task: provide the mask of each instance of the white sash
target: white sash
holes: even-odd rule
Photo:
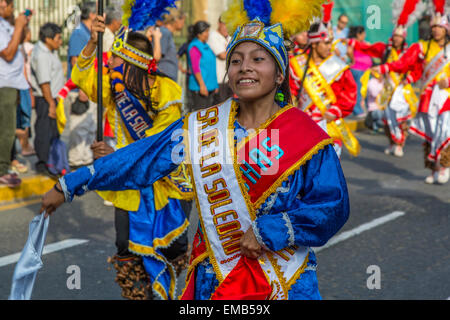
[[[426,87],[435,77],[439,75],[439,74],[450,61],[450,57],[445,57],[444,54],[444,49],[442,49],[426,66],[423,72],[422,80],[420,82],[420,87],[422,92]],[[448,53],[450,49],[450,44],[447,44],[446,49]]]
[[[189,132],[189,152],[199,210],[199,215],[207,245],[208,255],[213,266],[218,280],[221,283],[237,264],[240,257],[240,237],[251,227],[252,219],[236,174],[240,174],[234,155],[234,124],[231,117],[232,105],[232,98],[221,105],[191,113],[188,120]],[[307,247],[292,249],[288,248],[279,252],[268,252],[261,256],[259,261],[273,290],[270,299],[287,299],[290,286],[297,280],[301,273],[308,251]]]
[[[318,68],[323,77],[330,86],[333,83],[338,80],[343,71],[347,69],[348,65],[338,57],[333,54],[325,60]],[[303,110],[307,109],[313,103],[312,99],[306,91],[307,90],[303,90],[300,98],[302,107],[303,105]],[[305,56],[302,55],[303,59],[299,61],[300,66],[304,69],[307,60]],[[305,81],[308,81],[308,76],[307,74]]]

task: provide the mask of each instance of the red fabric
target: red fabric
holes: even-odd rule
[[[324,23],[328,23],[331,21],[332,15],[332,11],[334,6],[334,2],[332,1],[328,1],[328,3],[322,4],[323,10],[323,16],[322,20]]]
[[[211,298],[211,300],[266,300],[269,296],[272,290],[257,259],[252,259],[242,256],[235,267],[228,275],[217,289]]]
[[[339,80],[335,81],[331,86],[332,89],[336,97],[336,101],[333,106],[340,109],[340,113],[336,110],[328,110],[337,116],[342,118],[346,117],[352,113],[357,100],[357,85],[351,72],[348,68],[342,75]],[[295,79],[296,75],[290,77],[290,86],[291,92],[293,96],[298,96],[300,85],[301,80]],[[314,112],[315,106],[310,107],[310,112]]]
[[[432,85],[430,85],[425,89],[420,97],[418,112],[423,113],[428,113],[428,111],[432,94],[432,89],[435,83],[435,81],[432,81]]]
[[[348,68],[342,75],[339,80],[334,82],[331,87],[336,97],[336,101],[333,105],[337,107],[341,110],[342,118],[346,117],[352,113],[357,100],[357,85],[350,70]],[[332,113],[334,112],[330,110]],[[335,115],[339,116],[338,114]]]
[[[420,78],[422,74],[423,68],[422,47],[418,44],[412,44],[405,54],[402,55],[397,61],[387,64],[387,71],[393,71],[402,74],[404,74],[408,72],[412,72],[416,79]]]
[[[351,39],[350,44],[350,45],[354,47],[355,50],[358,50],[372,57],[379,58],[383,58],[387,48],[386,44],[382,42],[378,42],[373,44],[370,44],[366,42],[359,41],[355,39]]]
[[[415,9],[417,4],[419,0],[406,0],[404,4],[404,7],[400,15],[398,20],[397,25],[401,25],[403,26],[407,25],[409,18],[409,17]]]
[[[290,168],[309,151],[318,144],[329,137],[307,114],[296,108],[290,108],[279,115],[263,130],[257,135],[247,141],[237,152],[237,159],[243,172],[250,172],[247,174],[243,174],[242,177],[250,189],[248,192],[252,203],[256,203],[271,186]],[[267,160],[262,160],[262,164],[258,165],[250,156],[253,151],[255,146],[261,146],[256,149],[265,156]],[[265,166],[266,171],[260,165]],[[266,138],[271,138],[267,142]],[[271,164],[266,163],[270,160]],[[281,153],[281,149],[283,153],[280,158]],[[248,168],[247,164],[252,168]],[[254,173],[258,173],[259,177]]]
[[[64,99],[66,98],[69,92],[77,88],[77,87],[70,78],[65,84],[63,88],[59,91],[58,96]]]
[[[103,135],[106,137],[114,137],[114,134],[111,127],[109,123],[107,114],[105,114],[105,118],[104,131]]]
[[[450,111],[450,99],[447,99],[443,106],[439,112],[439,114],[443,114],[442,113]]]
[[[180,300],[194,300],[195,296],[195,271],[192,271],[192,274],[188,280],[186,287],[181,297],[180,296]]]

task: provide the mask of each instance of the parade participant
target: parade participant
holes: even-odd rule
[[[385,153],[400,157],[404,155],[403,149],[406,140],[408,128],[408,121],[414,117],[417,110],[417,104],[418,100],[411,85],[420,78],[420,70],[413,70],[405,74],[400,74],[393,72],[385,74],[384,87],[377,97],[378,103],[385,109],[384,113],[385,131],[390,143],[389,147],[385,149]],[[364,53],[372,57],[381,59],[382,64],[396,61],[405,54],[408,48],[406,41],[407,31],[408,26],[412,25],[417,19],[411,18],[417,16],[414,11],[422,12],[422,7],[418,5],[418,0],[406,0],[400,8],[401,12],[394,10],[393,15],[396,19],[396,26],[388,43],[379,42],[372,44],[351,39],[348,40],[349,46]],[[367,83],[363,83],[363,87],[362,92],[367,87]],[[361,79],[368,79],[365,74]],[[396,9],[396,3],[393,9]]]
[[[53,189],[44,196],[41,210],[50,214],[65,201],[70,202],[75,195],[81,196],[88,190],[113,190],[145,188],[172,171],[184,160],[189,163],[189,173],[193,176],[200,221],[194,241],[186,283],[181,299],[320,299],[316,273],[316,257],[310,247],[322,246],[341,228],[348,218],[349,206],[347,187],[338,158],[332,146],[332,139],[305,113],[289,104],[290,98],[288,83],[288,55],[284,44],[283,29],[293,34],[308,27],[311,17],[320,15],[320,1],[258,1],[260,10],[241,10],[255,7],[251,1],[235,1],[223,17],[229,29],[235,31],[227,51],[227,71],[232,89],[238,99],[230,99],[222,104],[197,111],[174,123],[160,133],[139,141],[96,161],[91,168],[83,168],[59,180],[56,188],[62,190],[62,194]]]
[[[187,241],[183,252],[172,252],[169,247],[187,230],[188,222],[178,199],[186,199],[190,192],[179,184],[183,172],[179,171],[179,175],[174,173],[170,178],[164,178],[145,188],[115,192],[109,191],[99,192],[100,196],[106,200],[112,202],[115,208],[115,220],[117,253],[111,260],[117,271],[117,281],[122,289],[122,295],[129,299],[148,299],[155,295],[165,297],[175,283],[180,259],[187,261]],[[155,61],[152,56],[152,45],[145,35],[129,30],[144,30],[147,24],[155,22],[161,15],[147,15],[142,23],[135,17],[139,14],[132,10],[139,3],[127,1],[124,8],[126,13],[127,5],[131,12],[128,28],[122,27],[116,35],[107,63],[108,69],[104,70],[103,83],[103,100],[108,121],[115,138],[115,149],[104,141],[95,143],[91,146],[96,160],[145,137],[159,133],[172,123],[181,117],[181,88],[172,80],[157,71]],[[93,23],[90,40],[78,58],[72,73],[72,81],[86,93],[92,101],[97,101],[97,73],[95,61],[98,33],[105,31],[104,17],[97,17]]]
[[[324,6],[324,18],[321,22],[317,22],[312,25],[308,33],[309,37],[310,49],[309,53],[296,56],[290,59],[290,64],[295,77],[297,90],[292,90],[298,98],[298,107],[308,113],[312,118],[316,122],[335,139],[335,148],[340,157],[343,143],[353,156],[358,156],[360,149],[359,143],[344,122],[343,118],[351,114],[356,102],[357,86],[347,64],[331,52],[333,41],[333,36],[330,22],[333,3],[329,3]]]
[[[436,11],[431,21],[432,37],[429,41],[421,40],[415,44],[397,61],[376,67],[373,71],[385,74],[389,72],[404,74],[414,70],[419,66],[421,73],[420,87],[421,91],[418,112],[410,127],[409,132],[416,135],[425,141],[424,145],[425,157],[425,167],[431,170],[431,175],[426,177],[425,182],[429,184],[435,183],[444,184],[449,180],[450,155],[450,101],[449,96],[450,90],[448,82],[450,73],[448,53],[450,49],[448,41],[450,26],[445,10],[445,1],[438,0],[434,2]]]

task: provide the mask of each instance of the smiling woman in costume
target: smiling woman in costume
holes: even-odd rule
[[[320,299],[316,273],[316,257],[310,248],[324,245],[345,223],[349,214],[348,192],[340,164],[329,136],[303,112],[289,104],[288,56],[284,41],[283,27],[287,36],[308,29],[312,17],[320,15],[321,1],[258,1],[259,6],[254,6],[252,1],[234,1],[224,19],[235,32],[227,52],[227,65],[230,85],[238,98],[228,100],[222,104],[188,114],[184,119],[176,122],[160,133],[137,142],[95,162],[91,170],[84,168],[59,180],[65,197],[53,190],[46,194],[41,209],[51,213],[65,201],[70,203],[75,195],[82,195],[88,190],[118,190],[143,188],[171,172],[183,161],[188,165],[195,189],[200,221],[194,240],[187,277],[181,299]],[[257,7],[257,11],[247,9]]]

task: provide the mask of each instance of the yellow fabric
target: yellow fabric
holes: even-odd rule
[[[400,74],[393,72],[389,72],[389,76],[394,84],[393,88],[389,83],[385,85],[383,89],[377,97],[377,103],[384,109],[390,101],[395,90],[401,83],[402,81]],[[403,92],[405,99],[409,105],[411,112],[412,117],[415,117],[417,110],[418,99],[411,84],[408,84],[403,87]],[[378,74],[374,74],[370,69],[365,72],[361,78],[361,88],[360,93],[364,100],[367,95],[367,91],[368,83],[372,74],[377,78],[379,78],[382,76]],[[387,63],[395,62],[400,58],[396,50],[392,50],[387,60]]]
[[[154,103],[153,108],[160,111],[157,116],[150,114],[154,122],[152,128],[146,131],[147,136],[153,135],[162,131],[175,121],[181,117],[181,89],[178,84],[168,78],[156,76],[151,93],[152,100]],[[116,108],[110,83],[110,74],[103,74],[103,97],[104,115],[107,115],[112,131],[116,136],[118,149],[127,146],[134,141],[127,132],[122,123],[120,115]],[[81,54],[78,58],[76,67],[72,71],[72,81],[83,91],[87,94],[90,100],[97,101],[97,73],[94,66],[95,54],[90,57],[85,57]],[[128,211],[137,211],[140,203],[140,194],[139,190],[127,190],[125,191],[98,191],[97,193],[104,199],[113,203],[114,206]],[[154,183],[155,205],[157,210],[163,208],[168,202],[167,197],[179,199],[180,195],[170,188],[163,179]]]
[[[351,155],[355,157],[359,155],[361,148],[359,142],[343,119],[341,118],[336,121],[332,121],[327,123],[327,131],[330,137],[338,140],[342,141],[345,146]]]
[[[308,72],[312,74],[309,78],[307,77],[303,83],[304,88],[310,97],[313,103],[320,111],[323,116],[327,110],[327,105],[330,105],[336,102],[336,97],[331,87],[331,84],[327,83],[327,82],[320,72],[319,68],[310,60],[309,70]],[[327,123],[327,131],[331,138],[342,141],[345,146],[351,155],[355,156],[355,157],[359,155],[361,147],[358,141],[344,120],[342,118],[331,122]],[[291,59],[291,64],[297,76],[303,79],[303,70],[295,57]],[[321,97],[326,97],[325,99]]]
[[[314,104],[324,115],[327,109],[327,105],[330,105],[336,102],[336,97],[331,87],[331,83],[329,85],[320,72],[319,67],[315,65],[314,61],[310,61],[309,66],[309,73],[311,73],[311,77],[306,77],[304,83],[303,81],[303,86],[307,92],[310,97],[312,101],[311,105],[306,107],[304,110],[305,111]],[[291,60],[291,65],[293,68],[296,75],[301,79],[303,78],[304,72],[303,68],[300,65],[296,57],[292,57]],[[322,100],[321,96],[327,98]],[[326,62],[324,60],[322,63]]]
[[[427,56],[425,60],[426,64],[427,64],[432,61],[435,56],[442,50],[443,50],[436,41],[432,40],[431,40],[429,48],[429,51],[428,46],[429,42],[425,40],[419,40],[419,44],[421,45],[424,55],[428,49],[428,55]],[[447,63],[447,66],[443,68],[442,72],[441,72],[432,80],[436,80],[438,81],[446,77],[448,78],[450,75],[450,67]],[[450,88],[443,89],[444,91],[445,89],[450,96]]]
[[[370,79],[371,74],[371,70],[369,68],[368,70],[364,72],[364,73],[360,79],[361,87],[360,92],[363,99],[365,99],[367,95],[367,91],[368,83]]]
[[[56,109],[57,123],[57,128],[60,135],[63,133],[67,121],[64,109],[64,99],[60,98],[59,97],[58,102]]]

